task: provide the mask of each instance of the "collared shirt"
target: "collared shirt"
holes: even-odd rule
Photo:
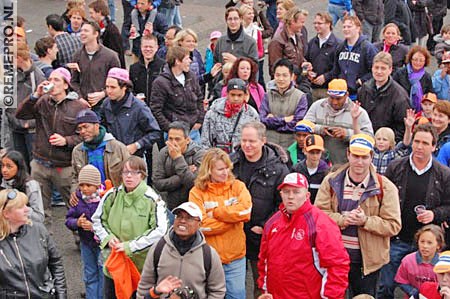
[[[420,170],[415,166],[413,161],[412,158],[413,153],[410,154],[409,159],[410,165],[412,169],[416,174],[420,176],[421,175],[428,171],[432,166],[432,157],[430,157],[429,161],[425,167],[424,169]]]
[[[321,38],[319,35],[317,36],[319,40],[319,48],[321,48],[324,43],[328,40],[331,34],[331,30],[330,32],[325,38]]]

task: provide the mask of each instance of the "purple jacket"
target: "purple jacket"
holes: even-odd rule
[[[80,216],[84,213],[87,220],[92,221],[91,218],[95,212],[99,203],[100,202],[90,203],[86,203],[82,198],[80,190],[76,190],[76,195],[79,201],[77,205],[70,208],[66,216],[66,220],[65,224],[67,228],[74,231],[78,231],[80,237],[80,241],[87,245],[91,247],[96,247],[100,245],[94,238],[94,233],[89,231],[84,230],[77,225],[77,221]]]

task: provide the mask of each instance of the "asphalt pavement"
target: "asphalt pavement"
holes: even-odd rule
[[[199,35],[199,51],[203,54],[209,42],[208,38],[210,33],[215,30],[225,32],[226,28],[224,18],[224,5],[229,0],[185,0],[181,8],[183,27],[192,29]],[[71,299],[81,298],[80,293],[84,291],[84,285],[82,281],[82,270],[80,258],[80,253],[74,243],[72,235],[64,225],[66,209],[63,207],[54,208],[53,235],[59,249],[62,253],[68,286],[68,298]],[[34,48],[35,41],[47,34],[47,29],[45,23],[45,17],[50,14],[54,13],[61,14],[65,11],[65,0],[18,0],[18,14],[25,18],[27,30],[32,30],[27,35],[27,39],[30,45],[30,48]],[[313,16],[319,11],[325,11],[328,1],[324,0],[314,0],[302,1],[296,0],[297,4],[301,7],[309,11],[310,17],[307,19],[306,26],[311,37],[314,31],[312,25]],[[116,23],[120,29],[123,17],[121,1],[116,0]],[[252,283],[247,278],[247,298],[252,298]],[[342,36],[340,33],[341,26],[339,22],[335,30],[338,36]],[[88,3],[92,2],[87,0]]]

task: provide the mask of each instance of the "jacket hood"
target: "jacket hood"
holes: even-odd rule
[[[267,142],[263,147],[263,155],[265,158],[265,163],[268,164],[275,160],[279,159],[282,163],[287,164],[289,160],[289,157],[287,153],[280,145],[273,143],[271,143]],[[231,154],[230,158],[233,163],[237,163],[240,159],[245,159],[245,155],[240,145],[237,148],[236,152]]]
[[[108,141],[115,140],[115,137],[110,133],[105,133],[105,135],[103,139],[104,142]]]
[[[67,100],[77,100],[79,98],[78,94],[74,91],[70,91],[65,98]]]
[[[206,243],[204,235],[198,230],[196,232],[196,238],[192,245],[191,249],[189,250],[191,251],[201,246],[205,243]],[[166,244],[176,249],[176,248],[172,240],[173,237],[175,233],[173,227],[174,226],[171,226],[168,232],[164,237],[166,241]]]
[[[360,35],[360,36],[357,41],[353,47],[356,47],[360,48],[363,41],[368,40],[367,36],[364,35]],[[347,46],[347,42],[346,40],[346,44]]]
[[[224,114],[225,102],[227,98],[225,97],[217,99],[213,102],[213,103],[210,109],[215,112],[220,114]]]

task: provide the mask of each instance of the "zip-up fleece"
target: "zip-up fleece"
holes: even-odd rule
[[[94,232],[100,238],[100,248],[102,248],[105,259],[110,253],[110,249],[108,243],[114,236],[124,243],[125,252],[132,260],[141,273],[147,252],[149,247],[163,236],[167,232],[168,226],[168,219],[166,211],[165,203],[157,193],[142,180],[141,183],[131,192],[126,192],[123,185],[116,189],[111,189],[101,200],[92,218]],[[105,267],[104,273],[109,276]]]

